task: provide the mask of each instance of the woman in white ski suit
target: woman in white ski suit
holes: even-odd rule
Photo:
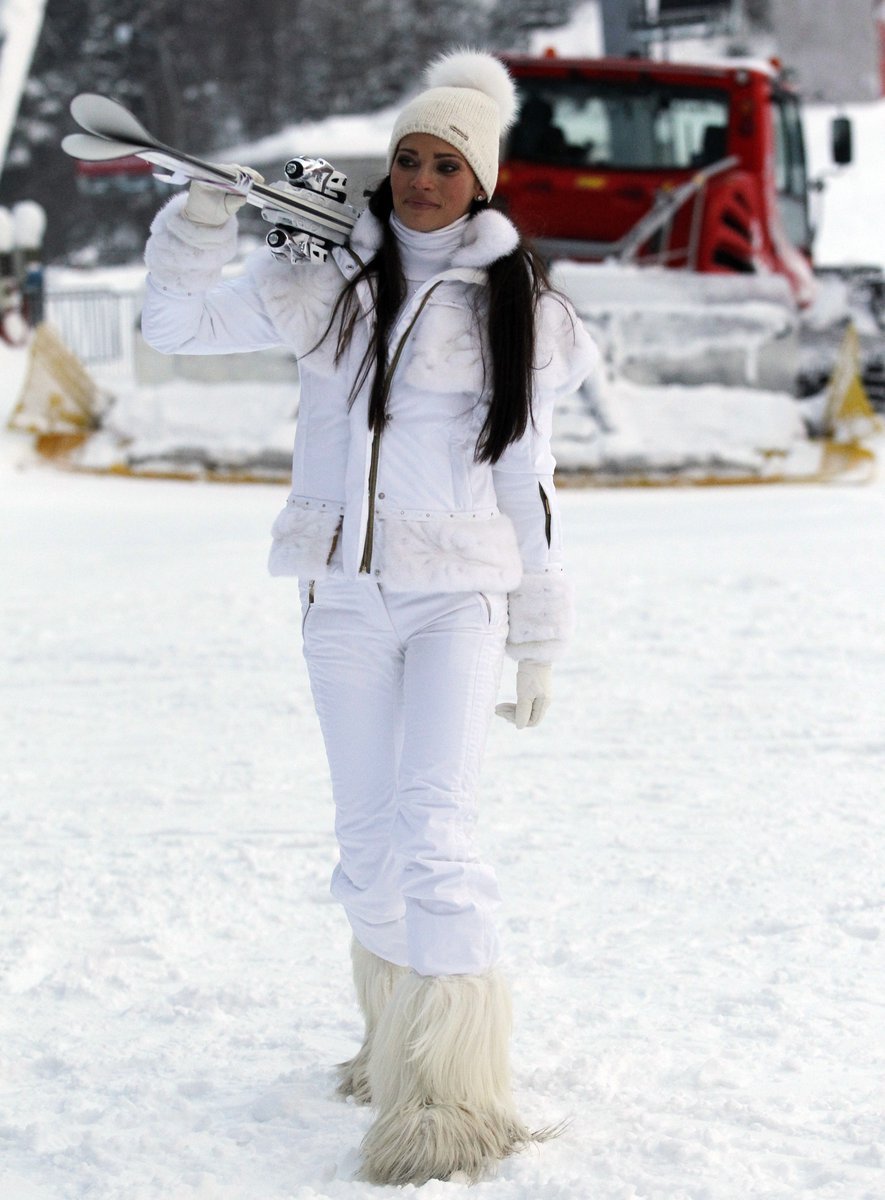
[[[377,299],[364,269],[383,245],[383,220],[364,210],[346,247],[334,250],[326,264],[281,262],[264,249],[251,258],[245,276],[221,284],[221,269],[236,253],[235,196],[198,186],[168,203],[155,220],[145,255],[150,271],[142,323],[146,340],[163,352],[204,354],[289,345],[298,357],[301,388],[290,495],[274,526],[269,570],[300,579],[305,657],[331,770],[340,856],[331,884],[352,925],[355,980],[367,1027],[362,1051],[341,1069],[340,1091],[377,1104],[381,1114],[364,1142],[364,1177],[377,1182],[415,1182],[465,1171],[471,1178],[533,1136],[515,1115],[507,1081],[508,998],[497,964],[496,879],[474,845],[475,787],[505,651],[518,660],[517,704],[500,707],[519,726],[537,723],[549,703],[549,663],[563,651],[572,621],[570,589],[563,571],[550,439],[555,400],[577,388],[597,360],[595,348],[564,298],[544,292],[536,303],[531,412],[527,427],[492,463],[475,454],[489,412],[488,267],[519,248],[519,234],[505,217],[485,206],[496,182],[498,138],[515,111],[513,86],[502,65],[485,55],[461,53],[432,64],[425,91],[401,113],[391,144],[391,163],[405,137],[470,167],[471,208],[443,226],[427,197],[398,206],[390,217],[405,278],[405,297],[386,339],[382,421],[370,429],[367,353]],[[338,335],[341,291],[356,277],[357,318],[343,350]]]

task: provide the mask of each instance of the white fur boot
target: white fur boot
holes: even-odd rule
[[[354,981],[359,1005],[365,1020],[365,1034],[363,1044],[355,1057],[336,1066],[339,1079],[337,1091],[342,1096],[353,1096],[358,1104],[367,1104],[372,1101],[368,1075],[369,1056],[377,1024],[399,978],[409,970],[381,958],[368,951],[353,937],[351,948]]]
[[[432,1178],[447,1179],[460,1172],[476,1183],[496,1162],[530,1141],[543,1139],[545,1133],[532,1133],[517,1117],[510,1089],[509,1048],[511,1009],[508,989],[500,973],[493,971],[487,974],[433,977],[411,973],[400,979],[376,1029],[369,1062],[369,1082],[378,1117],[361,1144],[364,1161],[360,1178],[375,1184],[421,1185]]]

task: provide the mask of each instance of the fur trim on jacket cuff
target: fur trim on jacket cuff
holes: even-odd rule
[[[145,249],[145,261],[155,283],[163,289],[179,294],[193,294],[207,290],[219,281],[223,267],[235,257],[237,245],[237,222],[233,216],[221,226],[197,225],[182,214],[188,198],[185,192],[174,197],[159,211],[151,225],[151,234]]]
[[[273,576],[298,576],[315,579],[323,578],[327,573],[329,561],[334,550],[342,520],[343,506],[338,504],[296,500],[290,499],[275,520],[271,531],[273,540],[268,561],[268,571]]]
[[[510,625],[507,646],[507,654],[516,660],[525,659],[548,662],[562,656],[572,635],[574,624],[573,588],[570,580],[561,572],[525,575],[518,588],[510,593],[508,599]]]

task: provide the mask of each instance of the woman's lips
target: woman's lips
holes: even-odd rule
[[[423,201],[415,199],[409,199],[405,201],[407,205],[420,208],[434,208],[439,206],[435,202],[427,201]]]

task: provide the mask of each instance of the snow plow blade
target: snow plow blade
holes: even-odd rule
[[[855,443],[845,444],[829,439],[815,439],[803,452],[790,456],[771,455],[760,470],[742,473],[738,470],[699,467],[678,471],[633,471],[628,468],[618,469],[579,470],[556,473],[559,487],[597,487],[668,488],[715,487],[783,484],[868,484],[875,478],[877,461],[875,452],[869,447]]]
[[[786,482],[866,482],[875,474],[875,454],[870,445],[882,429],[861,383],[857,335],[849,325],[826,390],[801,401],[794,394],[799,356],[799,317],[783,279],[708,275],[619,265],[563,262],[554,267],[554,284],[567,295],[601,347],[604,369],[560,405],[555,424],[555,452],[564,482],[605,486],[699,486]]]
[[[559,262],[553,267],[553,284],[568,296],[601,349],[610,376],[636,383],[655,386],[717,384],[792,393],[797,378],[799,355],[799,316],[786,280],[778,276],[716,275],[612,263],[598,264]]]
[[[775,483],[869,482],[875,473],[876,459],[872,446],[882,424],[874,417],[829,423],[825,415],[831,400],[827,392],[814,399],[812,412],[786,393],[733,389],[719,385],[655,388],[624,382],[599,379],[561,404],[554,422],[554,450],[563,482],[587,486],[698,486]]]

